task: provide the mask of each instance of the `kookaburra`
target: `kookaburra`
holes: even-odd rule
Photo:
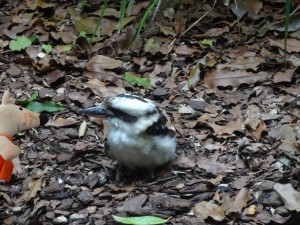
[[[116,178],[118,181],[123,173],[124,166],[132,170],[143,169],[148,170],[152,175],[155,168],[167,163],[175,157],[176,142],[174,136],[167,126],[167,120],[159,108],[155,105],[153,101],[133,95],[126,94],[122,94],[115,97],[109,98],[104,101],[97,106],[81,110],[80,113],[87,115],[101,118],[108,123],[108,130],[107,143],[109,146],[109,150],[116,159],[118,161],[119,167]]]

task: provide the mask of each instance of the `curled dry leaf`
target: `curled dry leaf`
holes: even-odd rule
[[[91,41],[88,41],[86,37],[81,36],[77,38],[75,42],[76,44],[75,51],[77,46],[77,48],[79,47],[84,50],[85,50],[88,56],[90,57],[90,56],[92,52],[92,46],[90,42]]]
[[[189,89],[192,90],[197,86],[200,81],[200,71],[201,73],[199,66],[199,64],[196,64],[191,70],[189,73],[188,81],[187,84]]]
[[[58,118],[54,120],[49,120],[45,126],[46,127],[57,127],[57,128],[69,126],[74,125],[79,123],[80,122],[75,119],[71,118],[64,119],[66,118]]]
[[[79,128],[78,135],[79,138],[83,137],[85,135],[87,127],[87,122],[84,120],[81,124]]]

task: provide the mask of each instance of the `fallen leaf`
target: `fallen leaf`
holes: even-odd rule
[[[184,12],[183,14],[183,11],[180,11],[176,13],[175,18],[175,30],[176,34],[180,34],[184,32],[186,23],[187,20],[185,16],[186,16]]]
[[[94,32],[96,28],[96,24],[95,21],[91,20],[92,19],[82,18],[84,19],[80,19],[75,22],[75,27],[77,32],[81,32],[83,31],[87,33],[88,34],[93,34],[93,32]]]
[[[121,217],[113,215],[113,219],[118,222],[123,224],[140,225],[153,225],[166,223],[170,218],[168,219],[162,219],[158,217],[153,216],[149,216],[131,217]]]
[[[294,39],[288,38],[287,40],[287,44],[286,51],[289,53],[295,52],[299,52],[300,50],[300,41],[296,39]],[[285,49],[284,46],[284,39],[280,40],[274,40],[270,38],[269,39],[270,45],[279,47],[280,48],[283,50]]]
[[[205,76],[204,81],[204,85],[208,88],[216,88],[219,86],[224,87],[229,86],[236,87],[240,85],[241,84],[252,84],[258,82],[262,82],[268,79],[269,75],[269,73],[265,72],[254,73],[250,72],[237,70],[237,71],[216,70],[212,70],[212,71],[207,73]]]
[[[123,63],[122,61],[113,59],[103,55],[97,55],[93,57],[89,60],[89,61],[86,66],[87,70],[96,72],[100,72],[104,69],[113,69],[121,67],[121,66]]]
[[[243,125],[243,121],[241,119],[237,119],[237,120],[230,121],[227,125],[223,126],[207,122],[203,122],[206,124],[211,127],[214,131],[215,133],[220,134],[232,134],[237,131],[242,132],[244,131],[242,129]]]
[[[77,124],[80,122],[73,118],[58,118],[54,120],[49,120],[45,126],[46,127],[65,127]]]
[[[128,81],[130,84],[134,85],[138,84],[136,85],[143,86],[144,88],[148,88],[150,89],[152,88],[152,84],[150,82],[148,78],[143,78],[136,75],[130,72],[126,72],[124,76],[124,80]]]
[[[181,45],[176,48],[175,49],[175,53],[181,55],[191,55],[196,52],[198,52],[200,51],[194,48],[189,47],[186,45]]]
[[[198,84],[200,81],[200,71],[201,73],[200,69],[199,64],[195,64],[197,65],[193,66],[189,73],[189,75],[187,83],[188,87],[190,90],[194,90],[194,89]]]
[[[237,213],[241,213],[243,208],[247,205],[248,189],[244,187],[239,191],[239,192],[234,199],[232,199],[228,197],[224,197],[223,200],[223,205],[225,209],[226,215],[237,212]]]
[[[284,72],[276,72],[278,73],[274,74],[273,81],[274,83],[287,82],[291,82],[295,71],[295,69],[289,69]]]
[[[276,183],[273,188],[277,192],[284,203],[285,208],[289,209],[290,210],[295,210],[298,212],[300,212],[300,192],[295,190],[291,184],[290,183],[284,184]]]
[[[207,159],[205,160],[198,160],[198,162],[197,163],[199,168],[206,170],[206,171],[215,175],[221,175],[225,173],[225,171],[227,168],[226,164],[217,162],[212,159]]]
[[[225,214],[223,206],[220,206],[210,202],[204,201],[201,202],[196,204],[193,208],[194,215],[201,218],[206,219],[209,217],[210,217],[217,221],[221,221],[224,220],[225,216]]]
[[[28,39],[28,38],[24,36],[20,36],[19,38],[18,36],[16,40],[11,40],[9,46],[10,49],[14,51],[19,51],[23,49],[25,49],[33,43]]]
[[[231,63],[227,64],[219,64],[217,65],[217,69],[224,70],[224,69],[235,70],[245,70],[250,69],[254,71],[257,71],[261,63],[264,62],[264,59],[259,57],[251,56],[247,57],[243,56],[241,57],[237,57],[237,59]]]
[[[24,199],[27,201],[31,200],[30,199],[35,197],[37,193],[37,192],[41,190],[42,182],[43,182],[43,178],[42,177],[38,179],[30,182],[28,186],[29,186],[29,190],[28,191],[24,193]]]
[[[50,85],[59,79],[64,77],[65,76],[65,72],[60,71],[62,70],[56,69],[52,71],[47,73],[46,78],[45,76],[45,81],[46,81],[48,85]]]
[[[249,127],[253,130],[257,130],[256,129],[260,121],[260,112],[259,108],[255,105],[249,105],[246,111],[245,115],[246,119],[245,121],[245,125]]]

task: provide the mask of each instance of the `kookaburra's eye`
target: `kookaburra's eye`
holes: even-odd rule
[[[23,109],[23,107],[19,107],[19,110],[22,111]]]

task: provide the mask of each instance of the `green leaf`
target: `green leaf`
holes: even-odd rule
[[[86,37],[87,33],[85,31],[81,31],[78,36],[79,37]]]
[[[144,88],[148,88],[151,89],[152,87],[152,86],[149,80],[147,79],[149,78],[142,78],[135,75],[129,72],[126,72],[124,76],[124,79],[130,83],[130,84],[134,85],[138,84],[136,85],[143,86]]]
[[[147,7],[146,11],[143,15],[142,19],[139,21],[137,31],[134,36],[131,42],[131,44],[135,45],[135,43],[145,23],[145,22],[153,8],[156,4],[157,4],[158,0],[152,0],[152,1],[148,7]]]
[[[69,45],[66,45],[63,47],[61,52],[68,51],[72,50],[73,47],[72,44],[67,44]]]
[[[48,112],[52,112],[61,111],[65,109],[63,106],[64,105],[58,104],[60,103],[45,101],[47,102],[40,102],[32,101],[28,103],[25,108],[26,108],[34,112],[40,113],[44,111]]]
[[[24,36],[18,36],[16,40],[11,40],[9,46],[10,49],[14,51],[19,51],[23,49],[25,49],[29,46],[30,46],[32,42],[26,37]]]
[[[123,21],[126,5],[126,0],[122,0],[121,2],[120,15],[119,21],[118,24],[118,33],[120,33],[123,23]]]
[[[17,100],[16,103],[18,105],[26,105],[30,102],[32,102],[32,101],[37,99],[38,97],[38,93],[33,93],[28,99],[22,100]]]
[[[123,224],[140,225],[151,225],[162,224],[168,221],[171,217],[165,220],[158,217],[153,216],[149,216],[131,217],[121,217],[113,215],[113,219],[118,222]]]
[[[29,39],[31,42],[31,44],[35,42],[37,39],[38,41],[39,35],[34,35],[29,38]]]
[[[42,50],[43,48],[48,55],[52,50],[52,46],[49,44],[43,44],[42,46]]]
[[[212,47],[213,47],[213,41],[209,39],[205,39],[201,41],[200,40],[200,44],[206,45]]]

